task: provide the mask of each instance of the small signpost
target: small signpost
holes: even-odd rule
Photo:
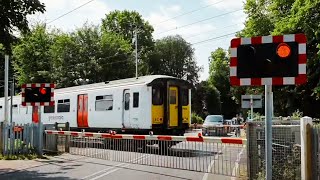
[[[42,138],[43,138],[42,134],[43,130],[41,122],[41,106],[54,106],[54,92],[55,84],[51,83],[36,83],[32,84],[23,84],[21,90],[22,88],[22,94],[21,92],[22,100],[22,106],[29,106],[38,107],[38,115],[39,119],[38,123],[39,129],[39,135],[38,152],[41,156],[42,154],[42,142],[43,142]]]
[[[253,118],[253,109],[256,108],[262,108],[262,95],[242,95],[241,98],[241,103],[242,107],[240,108],[246,109],[250,109],[251,111],[251,121]]]
[[[231,40],[230,78],[231,85],[236,86],[258,86],[265,85],[265,112],[266,116],[265,123],[265,135],[266,139],[265,143],[266,147],[266,180],[272,180],[272,99],[272,86],[277,85],[299,85],[304,83],[307,81],[306,68],[307,57],[306,52],[306,36],[303,34],[288,34],[290,35],[272,36],[264,36],[248,38],[236,38]]]

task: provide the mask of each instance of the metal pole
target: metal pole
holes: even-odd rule
[[[42,152],[43,146],[43,128],[41,120],[41,106],[38,106],[38,124],[39,136],[38,151],[39,155],[42,156],[43,154],[43,150]]]
[[[7,55],[5,55],[5,79],[4,94],[5,98],[4,109],[4,123],[7,124],[8,124],[8,116],[9,114],[8,109],[9,111],[8,104],[8,86],[9,76],[8,78],[9,74],[9,56]]]
[[[136,78],[138,78],[138,39],[137,28],[135,31],[135,53],[136,67]]]
[[[253,120],[253,97],[254,96],[250,95],[250,100],[251,114],[251,120]]]
[[[272,120],[274,117],[274,102],[273,104],[274,101],[273,92],[271,92],[271,100],[272,104],[271,102],[272,108]]]
[[[14,89],[14,79],[11,83],[11,88],[10,97],[11,95],[10,100],[10,106],[11,104],[10,109],[10,124],[12,124],[13,114],[13,110],[12,112],[13,108],[13,103]]]
[[[266,180],[272,180],[272,86],[270,85],[265,85],[265,116],[266,114],[265,123],[265,145],[266,163]]]

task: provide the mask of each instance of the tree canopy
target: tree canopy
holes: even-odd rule
[[[220,97],[219,96],[220,102],[219,102],[214,103],[216,104],[221,103],[217,106],[220,106],[220,113],[224,115],[228,118],[232,118],[236,114],[238,110],[238,106],[233,96],[230,85],[229,78],[229,58],[226,51],[221,48],[217,49],[211,53],[209,64],[209,80],[208,78],[209,83],[217,89],[219,93]]]
[[[199,77],[198,74],[201,69],[197,64],[195,60],[194,54],[194,50],[190,43],[186,42],[181,36],[177,35],[175,36],[168,36],[164,38],[160,39],[156,41],[154,50],[149,62],[150,70],[152,74],[162,74],[169,75],[180,78],[188,80],[195,84],[198,80]]]
[[[99,28],[94,26],[90,26],[86,24],[82,27],[71,33],[65,33],[55,30],[49,32],[45,25],[39,24],[33,28],[30,32],[22,36],[21,40],[14,48],[13,54],[15,59],[14,66],[19,84],[34,82],[56,82],[58,87],[65,87],[84,84],[106,81],[123,78],[132,77],[134,70],[134,65],[130,59],[131,53],[131,46],[121,36],[107,32],[100,32]],[[123,73],[119,69],[127,68],[127,73]],[[122,54],[119,56],[114,56],[118,54]]]
[[[37,12],[42,12],[42,14],[45,10],[45,5],[38,0],[2,0],[0,4],[0,43],[3,44],[4,48],[5,48],[6,52],[11,54],[11,45],[14,41],[17,38],[13,35],[13,31],[19,30],[19,31],[23,32],[27,32],[29,29],[27,17],[27,15],[33,14]]]

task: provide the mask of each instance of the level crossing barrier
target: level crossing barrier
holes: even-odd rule
[[[196,136],[173,136],[151,135],[128,135],[109,133],[71,132],[73,131],[57,131],[45,130],[45,149],[49,150],[52,146],[51,142],[57,142],[58,150],[77,155],[133,164],[161,167],[166,168],[186,170],[237,177],[243,176],[246,177],[246,170],[247,166],[246,159],[246,139],[226,137],[203,137],[201,133]]]
[[[244,125],[216,125],[204,126],[198,127],[198,125],[196,125],[190,127],[189,132],[194,131],[201,130],[202,134],[205,136],[211,136],[228,137],[232,136],[239,137],[242,129],[245,129],[246,126]]]

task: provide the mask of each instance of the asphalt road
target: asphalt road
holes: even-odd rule
[[[29,179],[63,179],[70,180],[74,179],[93,180],[115,180],[119,179],[142,180],[174,180],[183,179],[198,180],[221,179],[229,179],[233,176],[237,175],[246,168],[245,157],[245,148],[237,145],[205,145],[201,143],[180,143],[167,152],[161,153],[156,148],[150,147],[149,153],[144,153],[93,148],[85,148],[71,147],[70,152],[74,155],[66,154],[50,158],[50,160],[36,160],[42,163],[37,166],[9,173],[0,173],[0,180]]]

